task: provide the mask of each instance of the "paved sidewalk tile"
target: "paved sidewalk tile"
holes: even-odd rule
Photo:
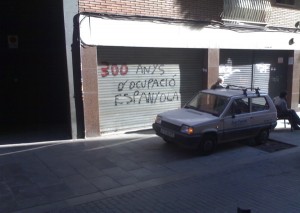
[[[200,156],[192,152],[166,144],[159,138],[154,135],[123,135],[99,138],[100,139],[59,142],[11,147],[0,147],[0,212],[88,212],[206,212],[235,212],[237,207],[250,208],[255,212],[279,212],[286,209],[288,213],[299,212],[299,184],[300,179],[299,168],[299,145],[300,131],[291,132],[278,126],[270,135],[271,139],[288,142],[296,146],[279,152],[270,153],[236,142],[219,146],[217,151],[211,156]]]

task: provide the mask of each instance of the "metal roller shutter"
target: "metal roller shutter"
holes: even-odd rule
[[[224,76],[224,84],[227,85],[233,85],[245,87],[250,88],[252,84],[252,51],[242,50],[221,50],[220,53],[220,63],[219,70],[220,76]]]
[[[286,89],[287,80],[286,77],[286,72],[288,69],[288,57],[289,53],[288,51],[262,50],[221,50],[220,59],[220,75],[224,77],[224,84],[231,84],[235,85],[255,88],[259,87],[262,92],[270,93],[268,94],[272,97],[277,96],[280,92]]]
[[[280,51],[268,50],[260,51],[255,51],[254,64],[254,74],[253,78],[255,87],[259,87],[263,92],[268,92],[271,97],[278,96],[281,91],[286,90],[287,82],[286,76],[286,72],[288,69],[288,51]]]
[[[98,85],[100,120],[100,132],[102,133],[135,129],[150,128],[154,120],[156,114],[164,111],[180,107],[198,91],[201,89],[201,82],[203,55],[204,50],[188,49],[171,49],[149,48],[111,47],[98,47],[97,51],[98,63]]]

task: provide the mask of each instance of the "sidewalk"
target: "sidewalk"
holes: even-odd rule
[[[268,209],[274,212],[300,212],[299,160],[298,156],[300,151],[299,145],[300,131],[291,132],[289,128],[285,129],[280,122],[270,135],[270,139],[297,145],[295,147],[270,154],[255,148],[236,143],[220,146],[216,153],[210,156],[202,157],[190,152],[164,143],[150,131],[142,131],[138,133],[104,136],[100,138],[89,140],[50,141],[42,143],[26,144],[15,146],[0,146],[0,212],[127,212],[200,212],[232,212],[238,205],[255,209]],[[257,205],[269,201],[274,198],[277,203],[266,203],[266,207]],[[281,192],[287,197],[281,199]],[[200,205],[203,211],[197,211]],[[264,186],[267,191],[260,191]],[[243,186],[245,180],[250,182]],[[248,195],[241,199],[243,193]],[[259,188],[252,188],[256,184]],[[287,177],[289,181],[282,180]],[[199,191],[192,190],[197,187]],[[274,190],[278,186],[282,188]],[[220,193],[219,197],[214,193]]]

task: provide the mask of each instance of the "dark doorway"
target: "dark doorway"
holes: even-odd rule
[[[49,139],[65,139],[70,137],[69,122],[69,108],[67,71],[65,57],[63,9],[61,0],[33,0],[29,2],[21,0],[0,1],[1,14],[0,25],[1,32],[0,43],[0,54],[1,58],[0,67],[0,96],[1,100],[0,109],[0,130],[1,136],[8,134],[19,135],[25,133],[28,135],[31,131],[34,136],[41,134],[41,132],[45,133],[42,139],[48,134]],[[37,138],[34,140],[41,140]]]

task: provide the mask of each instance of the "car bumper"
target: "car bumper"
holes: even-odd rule
[[[156,134],[157,135],[163,138],[168,141],[175,143],[183,147],[190,149],[194,149],[198,148],[199,145],[201,140],[201,135],[189,135],[163,127],[160,125],[156,123],[155,122],[152,126]]]

